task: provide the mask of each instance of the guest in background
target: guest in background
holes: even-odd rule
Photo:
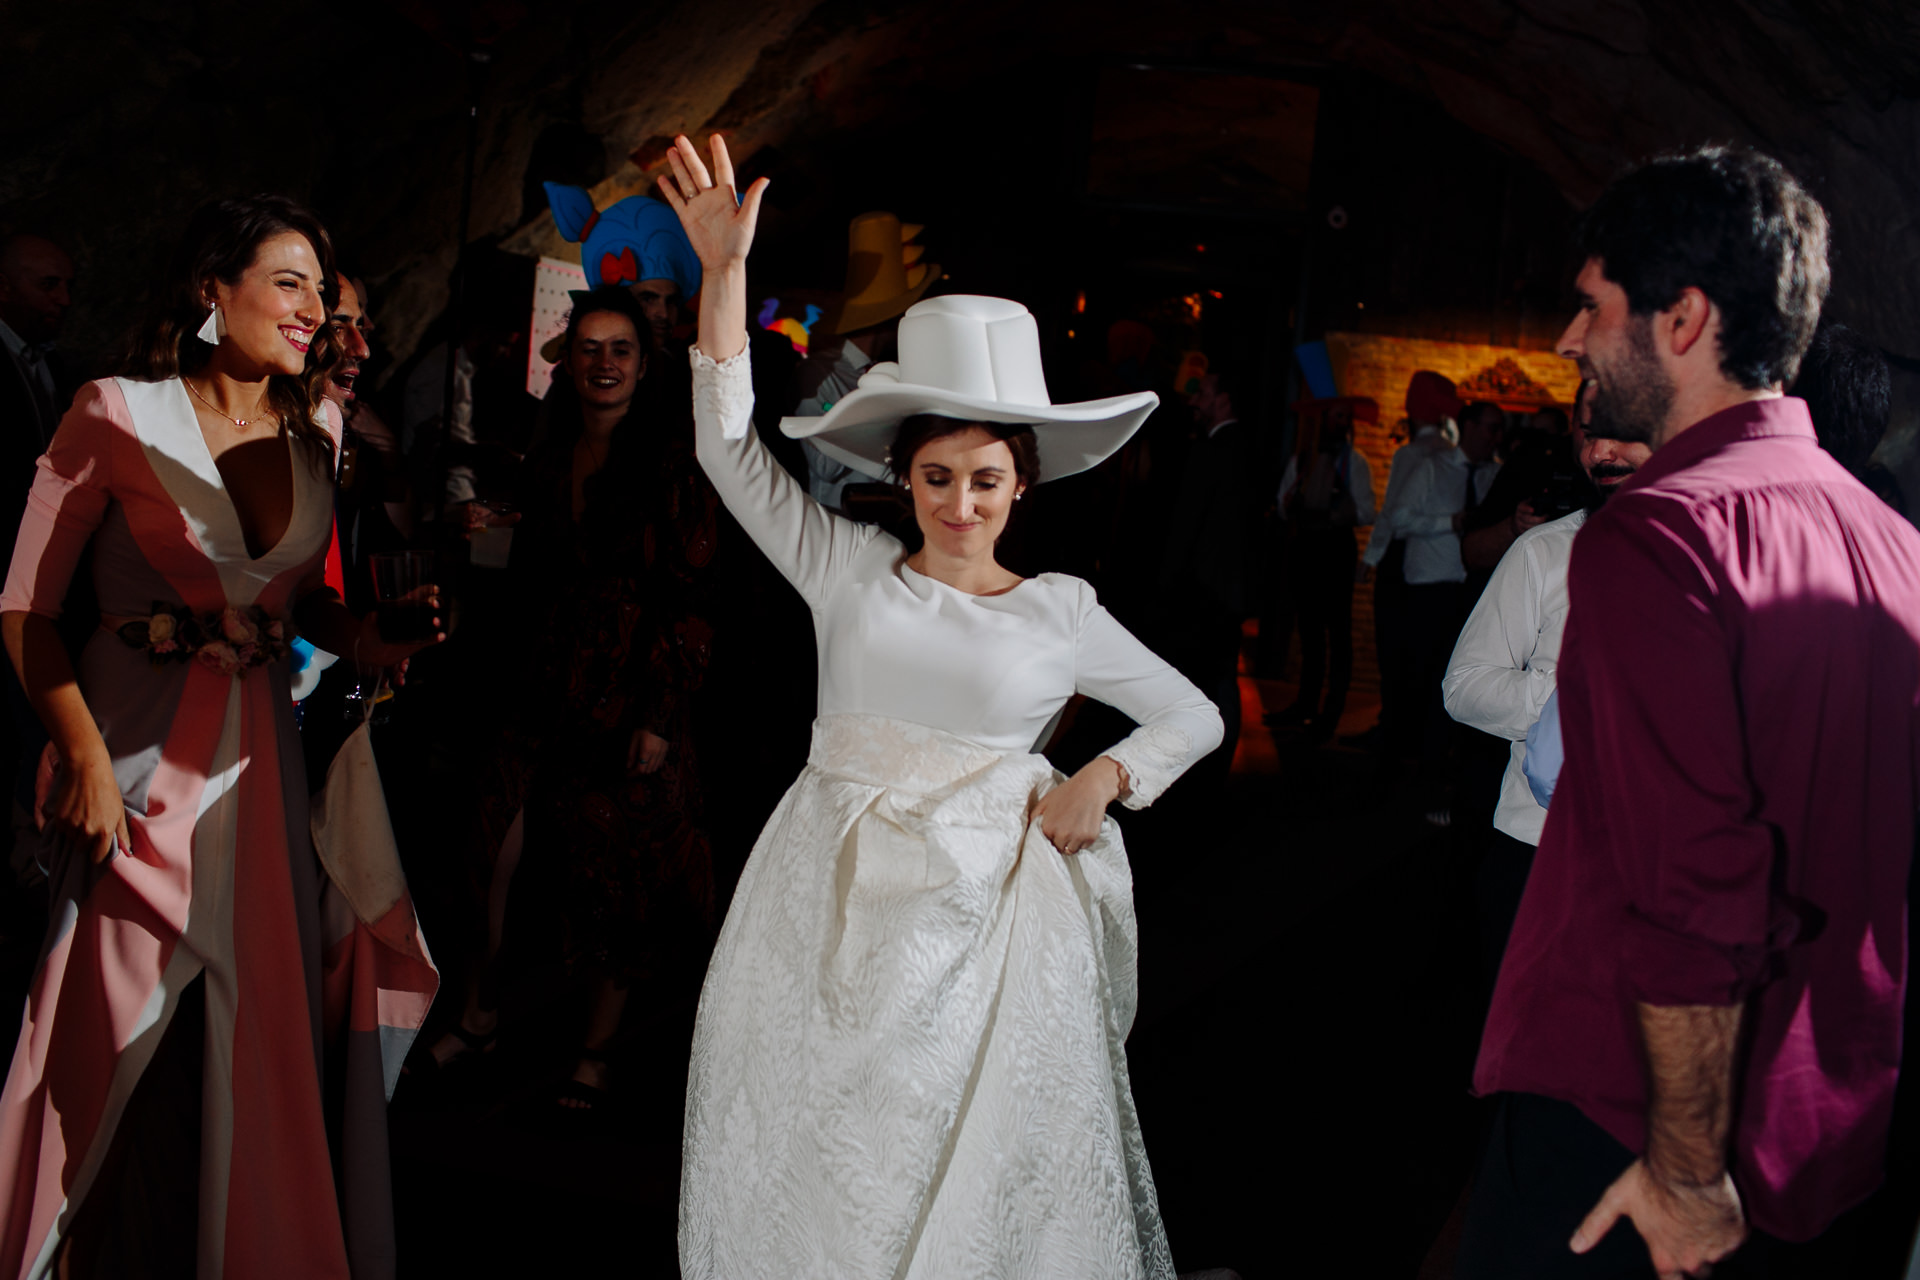
[[[1891,414],[1892,393],[1890,369],[1885,354],[1861,334],[1842,324],[1824,321],[1816,331],[1790,392],[1806,402],[1820,445],[1851,474],[1864,480],[1871,466],[1874,453],[1886,431]]]
[[[1241,721],[1238,673],[1243,625],[1249,611],[1248,561],[1256,535],[1256,520],[1264,500],[1253,461],[1251,427],[1240,419],[1235,397],[1244,391],[1236,370],[1223,362],[1213,362],[1186,394],[1193,432],[1172,499],[1158,575],[1160,614],[1154,633],[1157,651],[1215,704],[1225,725],[1224,738],[1212,755],[1195,766],[1195,777],[1219,784],[1230,768]]]
[[[1920,715],[1920,535],[1821,451],[1803,401],[1781,395],[1812,337],[1829,282],[1826,213],[1779,163],[1746,149],[1706,147],[1654,160],[1613,182],[1587,211],[1579,233],[1578,310],[1559,346],[1596,384],[1590,433],[1649,444],[1653,455],[1577,536],[1568,572],[1569,616],[1556,687],[1567,756],[1499,977],[1476,1068],[1475,1090],[1500,1095],[1493,1133],[1473,1185],[1456,1274],[1468,1277],[1699,1275],[1738,1249],[1758,1275],[1867,1275],[1843,1234],[1815,1241],[1880,1183],[1900,1061]]]
[[[682,324],[684,306],[701,292],[701,267],[671,209],[645,195],[626,196],[603,210],[596,208],[592,194],[584,188],[553,182],[542,183],[557,229],[564,239],[581,244],[580,258],[589,291],[623,286],[631,293],[645,322],[641,335],[651,353],[659,354],[675,343],[675,331]]]
[[[1440,698],[1439,679],[1458,625],[1460,585],[1466,577],[1459,550],[1460,519],[1470,500],[1471,474],[1466,456],[1450,440],[1444,425],[1464,408],[1450,379],[1425,369],[1410,378],[1405,409],[1413,437],[1394,454],[1384,499],[1362,558],[1364,569],[1375,571],[1374,611],[1381,678],[1381,744],[1389,762],[1422,757],[1434,768],[1445,755],[1449,726]]]
[[[71,388],[63,387],[50,359],[71,297],[74,269],[70,257],[56,243],[36,235],[16,233],[0,239],[0,346],[5,346],[5,361],[0,363],[0,545],[10,557],[34,474],[34,464],[49,443],[71,396]]]
[[[1647,444],[1590,437],[1577,427],[1574,438],[1583,468],[1591,483],[1590,505],[1522,533],[1500,563],[1459,635],[1443,683],[1446,709],[1458,722],[1500,740],[1509,756],[1476,880],[1484,984],[1489,996],[1548,812],[1535,798],[1526,777],[1527,737],[1555,689],[1560,647],[1568,609],[1566,577],[1575,537],[1595,509],[1649,458]]]
[[[52,240],[17,232],[0,240],[0,361],[0,548],[10,563],[38,460],[50,441],[71,397],[51,357],[71,296],[74,268],[69,256]],[[0,1007],[0,1017],[13,1014],[26,989],[45,927],[47,884],[33,858],[32,819],[35,768],[48,739],[10,664],[3,664],[7,720],[0,730],[0,783],[10,801],[6,829],[8,872],[0,874],[0,989],[8,1003]],[[96,624],[89,585],[82,583],[64,614],[60,632],[74,653]]]
[[[815,338],[800,369],[798,416],[821,416],[855,387],[866,370],[875,364],[897,359],[898,318],[943,277],[939,265],[920,261],[924,246],[911,243],[925,228],[919,224],[903,224],[894,213],[875,211],[856,216],[849,225],[847,270],[843,292],[814,325]],[[801,441],[807,459],[809,495],[831,510],[840,511],[846,485],[861,483],[862,477],[842,460],[825,453],[813,440]]]
[[[718,499],[695,463],[686,404],[677,417],[640,415],[637,392],[651,364],[646,315],[625,289],[576,293],[563,344],[564,363],[546,403],[547,427],[523,471],[510,572],[522,626],[523,664],[509,684],[516,693],[483,804],[491,954],[497,950],[505,894],[522,847],[556,871],[570,958],[592,977],[590,1012],[575,1070],[560,1094],[563,1108],[592,1111],[606,1099],[616,1035],[636,984],[696,990],[709,950],[714,907],[712,865],[691,726],[693,695],[702,682],[713,640],[703,588],[715,548]],[[434,1050],[442,1063],[491,1043],[496,1023],[476,967],[462,1020]]]
[[[525,392],[525,343],[531,308],[531,261],[496,250],[474,247],[462,258],[460,300],[444,317],[454,336],[450,380],[445,337],[419,354],[404,383],[399,437],[422,524],[446,518],[463,526],[466,504],[499,486],[495,473],[513,470],[527,444],[539,403]]]
[[[401,548],[412,534],[413,523],[406,472],[396,435],[357,391],[364,366],[373,357],[370,342],[374,329],[361,285],[344,274],[336,276],[337,297],[330,318],[338,330],[343,350],[327,379],[326,395],[342,412],[345,429],[336,501],[339,539],[350,598],[369,581],[368,558],[373,553]]]
[[[1513,542],[1529,529],[1579,508],[1585,495],[1580,469],[1566,430],[1566,413],[1550,406],[1535,413],[1524,428],[1508,433],[1498,474],[1463,520],[1462,557],[1468,572],[1468,607],[1479,598],[1491,573]],[[1497,405],[1469,406],[1468,414],[1488,411],[1505,420]],[[1552,429],[1540,429],[1543,418]]]
[[[1375,509],[1370,469],[1364,457],[1353,447],[1354,419],[1377,423],[1378,405],[1367,397],[1304,402],[1299,408],[1296,452],[1286,465],[1278,491],[1278,510],[1291,527],[1292,579],[1301,644],[1300,691],[1293,705],[1272,719],[1278,725],[1304,724],[1315,741],[1329,741],[1339,726],[1351,680],[1353,661],[1352,606],[1359,550],[1355,530],[1374,523]]]

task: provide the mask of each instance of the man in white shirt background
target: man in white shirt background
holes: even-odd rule
[[[1383,747],[1388,765],[1417,757],[1428,782],[1440,785],[1451,728],[1440,699],[1440,680],[1461,619],[1461,586],[1467,575],[1461,556],[1460,533],[1465,511],[1482,496],[1493,478],[1494,433],[1484,417],[1465,418],[1460,445],[1455,447],[1442,426],[1464,408],[1450,379],[1425,369],[1412,375],[1407,394],[1407,418],[1413,438],[1394,455],[1385,497],[1361,562],[1377,574],[1374,598],[1377,650],[1381,673]],[[1434,809],[1444,815],[1444,801]]]
[[[1459,635],[1443,681],[1445,708],[1458,722],[1512,742],[1511,753],[1476,887],[1485,997],[1489,995],[1546,819],[1546,810],[1535,798],[1524,773],[1525,739],[1556,687],[1556,667],[1568,609],[1567,570],[1575,535],[1615,486],[1643,465],[1652,452],[1648,445],[1590,437],[1576,424],[1574,441],[1582,469],[1594,484],[1588,507],[1522,533],[1503,557]]]

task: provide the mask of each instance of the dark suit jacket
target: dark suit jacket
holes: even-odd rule
[[[1217,612],[1236,620],[1248,615],[1248,567],[1259,514],[1259,493],[1249,424],[1235,420],[1220,427],[1213,435],[1191,442],[1170,516],[1160,575],[1160,589],[1182,599],[1198,597],[1211,603]]]
[[[34,477],[36,461],[48,446],[71,392],[57,382],[52,417],[43,415],[24,364],[0,345],[0,551],[6,556],[0,565],[10,565],[17,534]]]

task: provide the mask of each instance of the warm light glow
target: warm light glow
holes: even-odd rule
[[[1202,243],[1195,245],[1195,253],[1206,253],[1206,245]]]
[[[1181,300],[1185,307],[1192,322],[1199,322],[1202,317],[1202,296],[1198,292],[1190,295],[1185,295]]]
[[[1066,332],[1066,336],[1071,340],[1075,338],[1077,333],[1072,329],[1068,329]]]
[[[1086,294],[1084,290],[1077,291],[1074,310],[1076,314],[1083,314],[1086,312],[1087,304]]]
[[[1221,299],[1223,296],[1222,292],[1218,290],[1211,290],[1208,295],[1215,299]]]

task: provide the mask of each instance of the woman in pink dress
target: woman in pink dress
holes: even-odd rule
[[[0,608],[0,636],[52,741],[42,778],[44,854],[53,888],[53,917],[0,1107],[0,1276],[366,1277],[394,1271],[380,1056],[381,1025],[422,1015],[433,984],[404,893],[388,916],[371,921],[338,904],[316,859],[284,657],[295,626],[320,647],[370,663],[396,664],[420,646],[387,645],[324,584],[339,417],[322,399],[327,294],[335,278],[329,239],[308,211],[265,196],[218,202],[195,215],[129,372],[84,387],[40,463]],[[53,625],[88,546],[102,624],[72,662]],[[381,944],[412,968],[395,984],[355,958]],[[345,1079],[322,1085],[334,1049],[346,1059]]]

